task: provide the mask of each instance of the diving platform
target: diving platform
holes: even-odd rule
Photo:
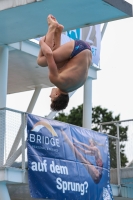
[[[79,1],[75,0],[71,1],[69,0],[65,1],[39,0],[28,0],[24,1],[22,0],[16,1],[10,0],[10,4],[6,1],[0,1],[0,31],[1,29],[0,38],[0,54],[1,56],[4,47],[6,53],[0,59],[2,58],[4,62],[8,63],[7,92],[7,94],[11,94],[21,92],[33,90],[36,88],[46,88],[53,87],[53,84],[49,81],[48,76],[48,69],[38,66],[36,60],[38,55],[39,49],[39,45],[29,41],[29,39],[37,38],[42,36],[46,34],[47,30],[47,17],[49,13],[54,14],[58,21],[64,25],[64,32],[79,28],[86,27],[115,20],[118,20],[130,17],[132,17],[132,5],[123,0],[85,0]],[[99,69],[92,65],[89,71],[90,79],[97,79],[97,72]],[[7,73],[7,72],[0,71],[1,76],[0,79],[5,79],[3,73]],[[2,82],[2,86],[7,83]],[[3,104],[2,107],[6,107]],[[7,70],[4,66],[3,68]]]
[[[28,41],[19,42],[12,44],[8,44],[9,50],[9,56],[8,75],[8,87],[7,94],[11,94],[21,92],[33,90],[36,88],[47,88],[55,86],[50,82],[48,75],[48,68],[46,67],[42,67],[38,66],[37,61],[37,57],[39,53],[40,47],[39,45],[33,42],[26,40]],[[96,66],[91,66],[89,70],[89,75],[92,79],[96,79],[97,78],[96,71],[99,70]],[[64,37],[68,38],[68,37],[64,35]],[[19,79],[19,83],[18,85],[18,81]]]
[[[74,0],[67,0],[63,1],[55,0],[57,1],[49,0],[34,0],[24,5],[19,6],[13,4],[14,7],[8,7],[8,1],[0,1],[0,9],[3,6],[3,10],[0,11],[0,28],[1,32],[0,37],[0,45],[4,45],[18,42],[27,40],[29,39],[41,37],[41,36],[46,34],[47,30],[47,24],[46,19],[49,14],[53,14],[61,24],[63,24],[65,28],[64,31],[66,31],[93,25],[121,19],[131,17],[132,15],[132,5],[123,0],[84,0],[80,1]],[[2,5],[5,3],[5,7]],[[7,3],[7,8],[6,6]]]

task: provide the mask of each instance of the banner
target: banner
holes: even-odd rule
[[[107,135],[100,133],[76,126],[54,120],[45,119],[34,115],[28,114],[27,119],[27,130],[28,136],[27,140],[28,160],[28,175],[29,185],[31,197],[43,199],[43,198],[61,200],[113,200],[112,192],[110,184],[110,157],[108,149],[108,139]]]

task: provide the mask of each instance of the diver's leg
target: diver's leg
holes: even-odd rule
[[[37,60],[38,65],[42,66],[43,67],[47,66],[47,62],[45,57],[44,54],[43,50],[44,42],[51,48],[51,51],[55,45],[54,46],[54,41],[55,31],[58,25],[58,23],[56,19],[51,15],[50,14],[47,18],[48,26],[48,31],[45,37],[44,35],[39,42],[40,48],[39,54]]]
[[[56,19],[51,15],[48,15],[47,19],[48,25],[48,31],[46,35],[47,36],[41,37],[43,38],[40,40],[40,47],[42,42],[43,44],[44,40],[44,37],[45,37],[45,42],[51,49],[52,51],[54,44],[54,40],[56,28],[58,27],[58,23]]]
[[[74,42],[73,40],[71,41],[66,43],[62,45],[55,50],[53,52],[53,57],[58,68],[58,64],[62,63],[62,66],[60,64],[59,68],[62,67],[65,63],[69,61],[70,63],[69,59],[74,47]],[[44,66],[47,66],[47,62],[45,56],[40,56],[39,58],[39,55],[37,60],[38,64],[38,65],[46,67]],[[45,55],[46,45],[46,43],[44,42],[42,42],[41,47],[41,49],[43,53],[43,55]],[[42,53],[38,54],[41,55],[41,54]],[[77,62],[76,63],[77,65]]]
[[[64,28],[64,26],[60,24],[58,24],[57,29],[56,27],[54,38],[54,42],[53,51],[60,47],[61,45],[61,34]]]

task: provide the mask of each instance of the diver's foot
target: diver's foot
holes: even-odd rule
[[[55,33],[62,32],[64,28],[65,27],[61,24],[58,24],[57,29],[56,27]]]
[[[53,15],[48,15],[47,20],[49,28],[53,28],[51,27],[57,28],[58,27],[58,23],[56,19]]]

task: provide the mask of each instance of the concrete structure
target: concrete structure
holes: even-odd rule
[[[2,10],[0,13],[0,19],[0,30],[2,30],[0,37],[0,44],[9,44],[22,41],[33,38],[39,37],[45,34],[47,30],[47,25],[45,22],[47,16],[51,13],[56,16],[57,20],[65,26],[65,31],[83,27],[90,25],[98,24],[129,17],[132,16],[132,6],[125,1],[121,0],[83,0],[78,5],[76,0],[58,1],[41,0],[37,1],[38,0],[31,0],[32,3],[20,6],[14,5],[15,7],[8,9]],[[1,5],[4,3],[0,1],[0,7],[7,8]],[[5,0],[6,4],[9,4],[7,0]],[[21,0],[21,2],[26,2],[25,0]],[[12,1],[14,0],[9,0]]]
[[[132,6],[123,0],[85,0],[78,2],[76,0],[58,1],[45,0],[39,1],[31,0],[29,4],[21,4],[9,5],[9,1],[5,0],[6,1],[0,1],[0,28],[1,32],[0,37],[0,89],[1,93],[0,104],[0,108],[1,108],[6,106],[6,94],[16,93],[24,91],[35,90],[34,94],[27,111],[31,113],[42,87],[43,88],[54,86],[48,81],[48,72],[47,68],[39,68],[36,62],[36,58],[39,48],[36,44],[29,42],[28,39],[39,37],[45,34],[47,30],[47,25],[41,19],[45,20],[48,14],[51,13],[56,16],[59,21],[65,26],[65,31],[87,26],[130,17],[132,16]],[[27,187],[25,184],[27,183],[27,179],[25,167],[25,143],[24,139],[25,119],[25,113],[21,113],[21,126],[10,150],[8,158],[4,155],[5,146],[6,112],[3,111],[0,116],[2,127],[0,131],[0,200],[9,200],[30,199]],[[97,78],[97,68],[91,66],[87,82],[85,84],[85,90],[90,92],[84,98],[85,109],[84,110],[84,127],[90,128],[91,120],[90,109],[91,111],[91,101],[92,91],[91,93],[92,80]],[[22,165],[20,169],[11,167],[14,162],[22,153]],[[114,192],[117,196],[119,187],[115,186]],[[21,139],[23,148],[19,147],[18,146]],[[90,107],[89,108],[86,100],[88,99]],[[48,116],[53,118],[53,113]]]

